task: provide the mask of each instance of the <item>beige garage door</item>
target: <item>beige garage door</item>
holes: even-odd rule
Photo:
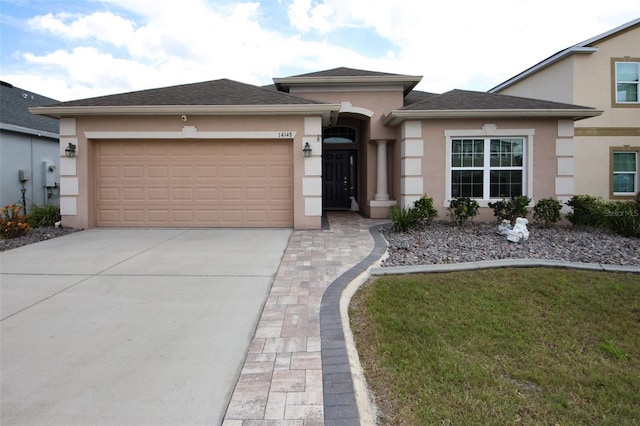
[[[293,227],[293,174],[291,141],[277,140],[245,141],[175,140],[98,141],[95,146],[94,193],[96,226],[197,227]]]

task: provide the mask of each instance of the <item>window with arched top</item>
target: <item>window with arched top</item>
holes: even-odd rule
[[[357,139],[356,129],[351,127],[343,126],[337,126],[335,127],[325,128],[323,131],[323,142],[329,144],[351,144],[356,143]]]

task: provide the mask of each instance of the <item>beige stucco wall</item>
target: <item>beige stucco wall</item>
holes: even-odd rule
[[[513,85],[508,87],[500,92],[501,94],[561,102],[568,103],[573,103],[573,73],[574,69],[573,62],[573,55],[559,62],[557,62],[548,67]]]
[[[640,123],[640,104],[633,107],[625,106],[621,107],[612,105],[614,93],[614,77],[611,62],[613,58],[622,58],[627,57],[640,59],[640,27],[630,31],[624,32],[614,37],[601,42],[597,45],[598,51],[587,55],[575,55],[574,90],[574,103],[594,107],[604,111],[601,116],[578,121],[575,127],[638,127]]]
[[[628,137],[616,136],[602,136],[598,137],[576,137],[576,150],[575,154],[576,168],[575,172],[576,180],[575,190],[577,194],[587,194],[604,198],[605,199],[617,199],[621,197],[611,197],[610,190],[612,172],[610,169],[610,148],[614,146],[618,148],[628,146],[631,148],[640,149],[640,137],[626,136]]]
[[[477,131],[477,136],[483,137],[483,128],[489,128],[493,126],[499,130],[514,129],[513,136],[520,136],[518,129],[534,129],[533,144],[533,194],[528,194],[533,200],[532,205],[541,198],[552,197],[556,198],[557,159],[556,154],[556,141],[558,137],[558,121],[554,119],[538,119],[520,120],[514,119],[492,120],[472,119],[474,120],[425,120],[422,124],[422,135],[424,142],[424,154],[422,162],[424,194],[434,199],[434,204],[438,210],[439,218],[446,219],[448,201],[447,197],[446,176],[448,172],[446,166],[446,140],[445,131],[458,130],[472,130]],[[493,213],[491,209],[486,207],[486,200],[480,204],[485,206],[480,208],[479,220],[493,220]]]
[[[316,229],[321,227],[321,193],[303,195],[303,179],[321,179],[321,158],[322,144],[318,141],[321,130],[321,117],[287,116],[264,116],[230,117],[189,115],[185,122],[179,114],[175,116],[138,116],[134,117],[120,116],[62,118],[61,123],[61,156],[64,156],[64,149],[69,141],[78,144],[78,153],[72,165],[61,171],[61,186],[61,208],[63,212],[63,225],[78,228],[87,228],[95,225],[92,207],[94,194],[92,190],[94,153],[93,151],[94,141],[86,137],[87,132],[183,132],[188,133],[224,131],[233,132],[295,132],[295,136],[290,142],[295,145],[293,150],[294,202],[294,228],[299,229]],[[302,148],[307,140],[313,147],[313,158],[304,158]]]
[[[375,113],[370,119],[370,128],[369,135],[370,139],[393,139],[396,135],[396,131],[392,128],[383,126],[381,122],[382,115],[387,113],[392,110],[402,108],[404,96],[402,86],[385,89],[375,88],[367,88],[371,91],[359,91],[346,89],[343,91],[316,91],[297,89],[290,93],[307,98],[330,103],[337,103],[348,102],[357,108],[365,108]]]

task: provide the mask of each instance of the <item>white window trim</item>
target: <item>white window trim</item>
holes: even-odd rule
[[[614,66],[615,74],[614,91],[615,89],[614,98],[616,104],[625,105],[635,105],[640,103],[640,82],[630,81],[620,81],[618,78],[618,64],[626,64],[631,63],[636,64],[640,76],[640,62],[632,61],[628,62],[622,61],[616,61]],[[619,101],[617,93],[619,83],[628,84],[634,84],[639,87],[637,87],[638,99],[635,101]]]
[[[634,153],[636,157],[636,171],[632,172],[616,172],[614,168],[613,173],[612,179],[614,179],[616,174],[634,174],[634,192],[613,192],[613,196],[627,197],[636,195],[638,191],[638,160],[639,156],[637,151],[623,151],[617,150],[619,151],[612,151],[612,155],[619,153]]]
[[[486,124],[480,129],[445,130],[446,146],[446,159],[445,190],[444,207],[449,207],[449,203],[452,198],[451,193],[451,165],[452,143],[452,139],[486,138],[490,137],[509,138],[521,138],[525,141],[523,151],[525,154],[523,180],[524,195],[534,200],[533,181],[533,152],[535,129],[498,129],[494,124]],[[481,207],[488,207],[489,202],[499,201],[499,198],[492,198],[486,199],[475,199]]]

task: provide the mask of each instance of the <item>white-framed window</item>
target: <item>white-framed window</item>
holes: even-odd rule
[[[525,164],[525,147],[526,137],[494,137],[472,138],[450,138],[450,198],[465,197],[488,200],[514,196],[527,195]]]
[[[612,191],[614,196],[634,196],[638,191],[638,153],[635,151],[614,151],[612,153],[613,190]]]
[[[638,104],[640,101],[639,97],[640,77],[640,62],[615,62],[615,99],[617,104]]]

